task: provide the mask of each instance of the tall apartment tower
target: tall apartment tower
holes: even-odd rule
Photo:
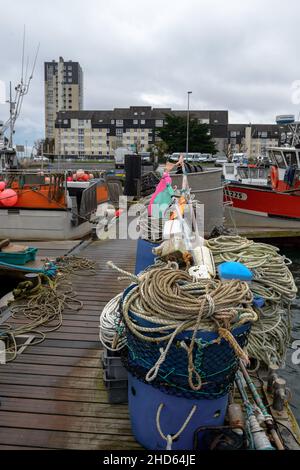
[[[49,139],[54,139],[55,135],[55,122],[57,112],[62,111],[78,111],[83,109],[83,74],[81,66],[78,62],[66,61],[60,56],[58,63],[54,60],[51,62],[44,62],[44,69],[45,97],[45,137]]]

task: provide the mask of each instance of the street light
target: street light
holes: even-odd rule
[[[189,141],[189,108],[190,94],[192,94],[192,91],[188,91],[187,93],[188,97],[187,104],[187,124],[186,141],[186,157],[188,153]]]

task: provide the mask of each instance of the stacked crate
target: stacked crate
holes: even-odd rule
[[[128,403],[128,374],[121,361],[120,353],[117,351],[111,351],[105,348],[102,352],[103,378],[108,394],[109,403],[115,404],[120,403]]]

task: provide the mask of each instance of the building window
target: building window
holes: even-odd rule
[[[112,119],[111,122],[112,126],[113,125],[115,124],[115,120]]]
[[[84,127],[84,120],[80,120],[82,119],[78,120],[78,127]]]
[[[138,125],[138,120],[133,120],[133,125]]]
[[[162,121],[164,120],[160,119],[155,121],[155,126],[158,127],[163,127],[164,122]]]
[[[145,120],[141,120],[141,125],[145,125]]]
[[[237,136],[237,132],[235,131],[231,131],[230,134],[231,137],[234,138]]]
[[[121,127],[123,127],[123,120],[116,120],[116,126]]]
[[[134,115],[137,116],[139,114],[136,112],[134,112]]]
[[[121,136],[122,138],[123,133],[123,129],[116,129],[116,136]]]
[[[199,118],[198,121],[199,124],[209,124],[209,118]]]
[[[261,138],[266,138],[268,137],[268,133],[265,131],[261,131],[263,132],[258,132],[258,137]]]

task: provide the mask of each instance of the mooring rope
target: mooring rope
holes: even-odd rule
[[[96,274],[95,266],[94,262],[86,258],[71,256],[65,256],[57,259],[56,263],[58,271],[54,280],[43,274],[38,275],[37,286],[31,281],[21,282],[13,292],[14,300],[10,304],[10,308],[13,318],[19,321],[26,321],[21,324],[1,324],[1,337],[7,336],[13,344],[7,348],[6,352],[11,353],[12,357],[6,357],[7,362],[12,361],[17,357],[17,346],[16,337],[22,335],[31,333],[39,337],[29,344],[34,345],[41,343],[46,338],[46,334],[58,330],[62,324],[62,313],[65,308],[76,311],[81,309],[83,305],[82,301],[76,298],[76,295],[72,288],[70,277],[75,274],[80,274],[91,275]]]

